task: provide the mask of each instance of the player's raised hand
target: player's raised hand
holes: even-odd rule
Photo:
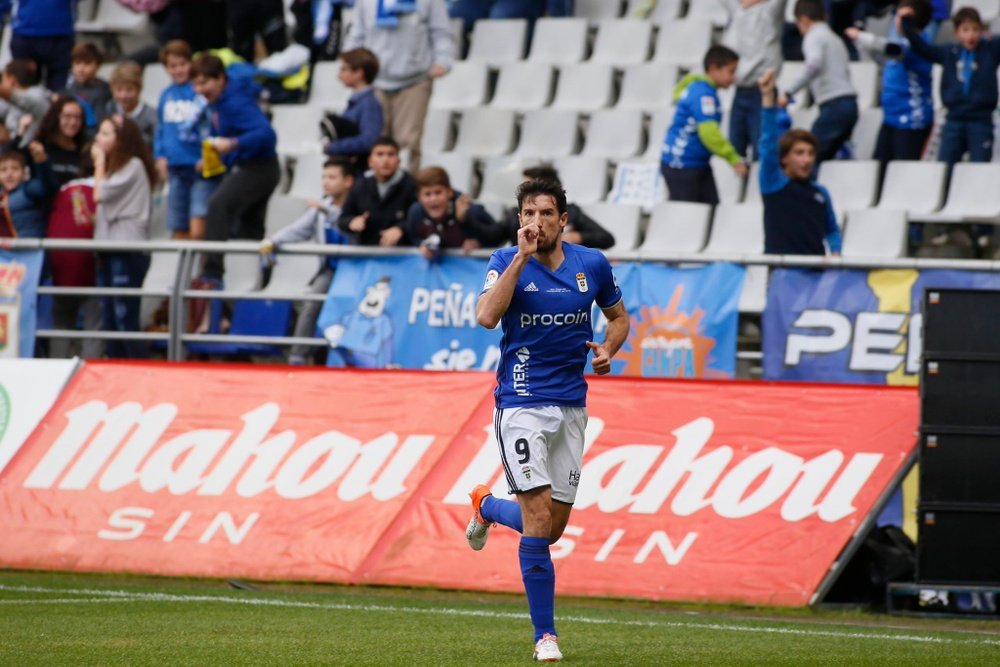
[[[519,228],[517,235],[518,245],[518,253],[529,256],[533,254],[537,251],[539,234],[539,227],[535,224],[530,224]]]
[[[611,366],[611,357],[606,348],[601,344],[591,341],[587,341],[586,346],[595,352],[591,363],[594,372],[599,375],[610,374]]]

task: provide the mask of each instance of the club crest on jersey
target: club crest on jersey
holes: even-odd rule
[[[490,269],[487,274],[483,289],[486,290],[492,287],[498,280],[499,274],[496,270]]]
[[[576,274],[576,279],[579,291],[582,292],[588,292],[588,285],[586,277],[586,274],[581,272]]]

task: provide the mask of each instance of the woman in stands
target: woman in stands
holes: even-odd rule
[[[70,96],[60,96],[42,119],[37,139],[43,144],[53,172],[60,187],[72,180],[80,177],[81,167],[81,160],[86,142],[84,109],[78,100]]]
[[[133,120],[114,116],[101,122],[91,153],[94,164],[94,200],[97,205],[94,239],[137,242],[148,240],[152,187],[156,180],[155,169],[151,154],[139,128]],[[149,264],[149,254],[133,252],[101,253],[98,260],[97,284],[107,287],[141,287]],[[139,331],[140,297],[110,297],[103,298],[103,321],[105,331]],[[148,355],[147,345],[141,341],[108,341],[107,352],[110,357],[142,358]]]

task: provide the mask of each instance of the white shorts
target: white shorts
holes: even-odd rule
[[[574,502],[579,484],[587,418],[586,409],[555,406],[536,406],[516,408],[497,408],[494,412],[495,432],[510,493],[515,494],[550,485],[553,499],[570,505]]]

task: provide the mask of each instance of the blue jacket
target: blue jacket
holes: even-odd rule
[[[707,77],[698,75],[687,75],[675,86],[674,95],[676,110],[662,147],[661,164],[671,168],[707,168],[712,154],[718,154],[732,164],[740,161],[740,157],[732,145],[721,132],[722,107],[715,87]]]
[[[383,111],[372,87],[368,87],[351,95],[346,109],[341,116],[357,125],[359,129],[358,135],[333,140],[327,146],[326,150],[329,155],[368,155],[375,140],[382,134],[383,122]]]
[[[194,166],[201,158],[201,141],[198,135],[190,131],[189,126],[200,111],[200,106],[196,100],[197,96],[192,84],[189,82],[184,84],[173,84],[164,90],[160,98],[158,108],[158,121],[154,141],[154,158],[166,158],[169,166]]]
[[[12,29],[15,34],[31,37],[54,36],[73,36],[76,32],[74,27],[77,11],[77,0],[15,0],[12,4]],[[9,2],[4,4],[11,6]]]
[[[47,227],[50,197],[59,189],[50,165],[47,161],[42,163],[32,164],[32,178],[23,183],[8,194],[7,206],[18,237],[25,238],[43,238]]]
[[[992,122],[992,114],[998,103],[997,69],[1000,64],[1000,37],[981,40],[973,52],[965,51],[958,43],[939,46],[927,43],[917,30],[912,20],[906,17],[903,22],[903,29],[913,51],[924,58],[943,65],[941,84],[941,98],[948,111],[948,121],[979,122]],[[971,76],[966,82],[965,71],[971,67]]]
[[[884,123],[890,127],[902,129],[922,129],[931,126],[934,121],[934,113],[932,93],[932,63],[912,50],[908,42],[895,34],[895,30],[891,27],[887,55],[893,46],[902,51],[901,55],[887,60],[883,68],[881,102],[884,113]],[[924,36],[929,39],[930,31],[925,31]]]
[[[781,169],[778,152],[777,108],[762,108],[761,129],[758,150],[760,158],[760,189],[764,205],[765,254],[825,254],[824,237],[832,253],[839,253],[842,246],[841,234],[832,205],[831,198],[826,188],[812,180],[800,181],[789,179]]]
[[[274,159],[277,155],[276,150],[277,137],[267,118],[259,107],[255,96],[236,79],[230,79],[220,96],[209,108],[212,113],[212,136],[235,138],[239,141],[236,150],[224,156],[227,164],[256,160]]]

